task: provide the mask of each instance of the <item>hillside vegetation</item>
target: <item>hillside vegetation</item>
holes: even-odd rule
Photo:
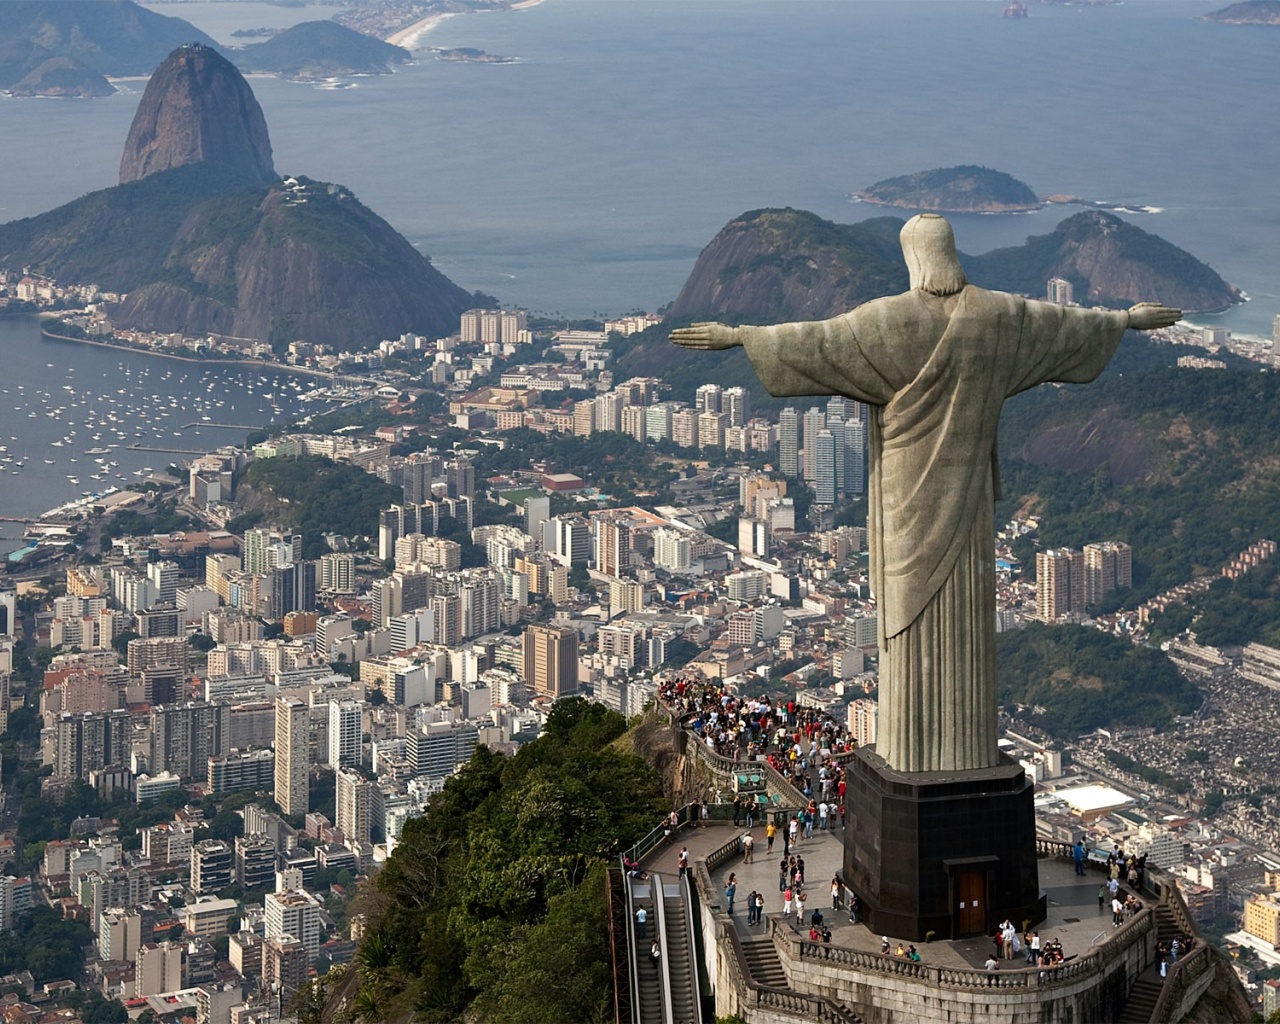
[[[290,27],[264,42],[248,46],[232,55],[237,65],[247,71],[270,71],[305,80],[318,79],[347,74],[389,74],[392,65],[406,63],[413,59],[409,51],[360,33],[331,21],[309,21]]]
[[[247,486],[255,495],[253,505],[261,511],[257,517],[303,534],[304,557],[313,558],[327,550],[321,535],[331,532],[351,536],[371,536],[377,534],[378,512],[403,498],[402,489],[382,482],[358,467],[317,456],[261,458],[249,464],[237,485],[238,489]],[[242,528],[253,524],[237,523]]]
[[[366,1021],[450,1021],[463,1019],[551,1024],[613,1020],[604,872],[621,851],[655,826],[662,809],[658,776],[642,759],[609,746],[626,728],[621,715],[576,697],[556,702],[541,737],[508,759],[480,747],[423,815],[406,823],[400,843],[369,891],[362,894],[369,921],[353,966],[357,980],[343,978],[326,1007],[327,1017],[344,1011],[333,1003],[351,992],[345,1010]]]
[[[1051,734],[1066,739],[1100,728],[1168,728],[1175,716],[1190,714],[1201,705],[1201,696],[1195,685],[1182,676],[1163,654],[1091,628],[1076,626],[1051,627],[1033,622],[1022,629],[1000,634],[998,641],[998,665],[1001,703],[1028,706],[1025,718]]]
[[[1040,209],[1043,203],[1025,183],[1004,172],[976,165],[962,165],[953,167],[929,170],[883,180],[854,193],[855,197],[865,202],[923,211],[947,213],[980,213],[1023,212]]]

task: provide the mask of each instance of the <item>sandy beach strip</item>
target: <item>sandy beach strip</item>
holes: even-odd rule
[[[454,16],[456,12],[446,12],[429,16],[415,23],[388,36],[385,41],[390,44],[404,47],[410,50],[418,48],[424,38],[445,20]]]

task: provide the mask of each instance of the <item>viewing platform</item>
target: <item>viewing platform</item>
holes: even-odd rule
[[[846,836],[838,821],[797,842],[790,852],[804,859],[805,922],[785,913],[780,881],[786,823],[805,798],[766,762],[737,760],[711,752],[673,716],[671,726],[684,763],[685,783],[700,782],[712,799],[729,799],[736,775],[751,774],[768,805],[750,828],[733,825],[730,804],[712,803],[704,826],[694,803],[680,811],[681,825],[666,835],[658,828],[628,853],[645,870],[677,877],[679,851],[687,847],[696,920],[702,933],[707,993],[714,993],[715,1016],[738,1014],[749,1024],[768,1024],[815,1019],[846,1024],[895,1024],[970,1021],[994,1024],[1077,1024],[1082,1021],[1168,1022],[1181,1020],[1210,985],[1215,973],[1212,952],[1198,933],[1172,878],[1151,868],[1139,897],[1144,908],[1114,924],[1109,893],[1099,902],[1099,890],[1109,879],[1102,865],[1090,865],[1078,876],[1066,843],[1038,841],[1036,865],[1048,917],[1030,925],[1044,944],[1060,942],[1064,959],[1058,966],[1029,965],[1023,950],[988,972],[985,962],[995,954],[995,921],[985,934],[915,943],[919,962],[893,953],[911,941],[851,921],[844,888],[838,909],[832,905],[832,879],[843,876]],[[1185,952],[1160,976],[1156,942],[1168,944],[1175,935],[1183,939]],[[812,910],[819,909],[831,942],[810,941],[809,929]],[[748,925],[748,897],[754,889],[765,896],[761,922]],[[725,891],[731,873],[737,877],[733,914],[729,913]],[[765,837],[769,817],[779,826],[771,851]],[[746,861],[743,840],[748,831],[753,839],[752,861]],[[1029,922],[1013,921],[1020,942]]]

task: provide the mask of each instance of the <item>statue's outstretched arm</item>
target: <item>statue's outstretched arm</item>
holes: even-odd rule
[[[670,333],[670,340],[683,347],[698,350],[720,350],[740,346],[742,341],[739,329],[715,322],[700,322],[685,328],[679,328]]]
[[[1160,303],[1142,302],[1131,307],[1128,311],[1129,320],[1128,327],[1134,330],[1149,330],[1168,327],[1182,319],[1182,310],[1164,306]]]

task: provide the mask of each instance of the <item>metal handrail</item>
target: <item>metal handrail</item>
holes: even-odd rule
[[[661,947],[661,955],[659,959],[659,978],[662,1000],[664,1024],[674,1024],[674,1012],[672,1003],[670,973],[670,959],[666,925],[664,892],[661,877],[656,873],[650,871],[649,880],[654,906],[655,928]]]
[[[689,873],[681,878],[681,895],[686,927],[687,956],[690,974],[690,987],[692,1003],[696,1013],[701,1014],[701,997],[695,936],[696,923],[693,916],[693,903]]]
[[[641,1020],[640,1011],[639,974],[638,959],[641,954],[637,947],[634,924],[635,918],[633,884],[636,880],[626,873],[625,863],[622,868],[626,894],[628,969],[630,981],[630,999],[633,1024],[646,1024]]]

